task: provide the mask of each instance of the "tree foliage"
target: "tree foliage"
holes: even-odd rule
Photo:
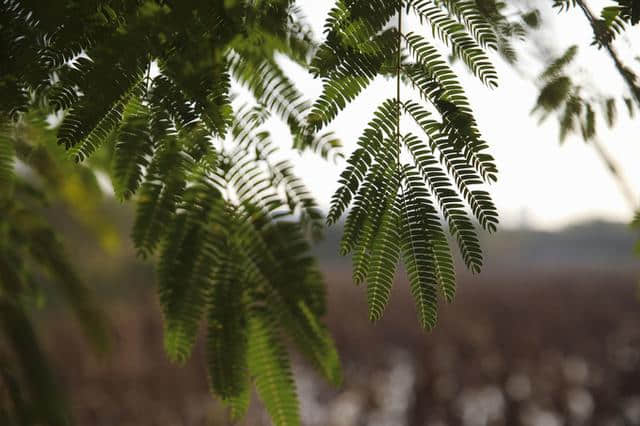
[[[412,1],[340,2],[331,11],[325,27],[326,40],[319,48],[312,62],[312,70],[323,80],[324,90],[312,107],[309,120],[314,129],[323,129],[379,75],[393,75],[397,81],[397,96],[386,100],[377,108],[340,178],[340,185],[333,197],[327,221],[334,224],[353,205],[347,216],[341,250],[343,254],[353,253],[355,282],[366,282],[370,319],[379,320],[388,300],[397,264],[401,259],[407,270],[421,325],[431,329],[436,323],[439,293],[451,301],[455,292],[455,278],[452,254],[439,216],[440,212],[457,242],[467,268],[478,273],[482,265],[482,255],[474,219],[486,230],[495,231],[498,222],[496,209],[482,185],[496,180],[497,170],[478,129],[470,104],[457,77],[435,44],[439,39],[481,81],[491,88],[496,85],[497,75],[485,51],[498,49],[498,33],[474,3]],[[432,33],[431,39],[418,32],[402,32],[402,18],[407,13],[417,16]],[[400,120],[403,115],[410,117],[421,130],[419,136],[401,131]],[[401,86],[414,87],[421,97],[417,100],[401,98]],[[387,25],[392,18],[398,22],[393,28]]]
[[[157,260],[158,294],[164,318],[165,351],[177,363],[189,359],[203,322],[209,386],[239,418],[248,407],[252,383],[277,426],[301,423],[287,342],[291,340],[331,383],[341,382],[338,355],[321,317],[326,311],[323,279],[310,252],[310,241],[321,234],[323,217],[310,193],[280,153],[265,124],[274,115],[287,125],[295,150],[310,150],[327,159],[338,156],[339,141],[324,129],[379,77],[390,78],[396,93],[377,106],[348,160],[326,220],[331,225],[347,215],[340,251],[353,256],[353,281],[365,284],[371,320],[380,319],[387,304],[398,263],[405,265],[420,324],[428,330],[436,325],[439,299],[453,300],[457,285],[449,233],[469,270],[480,273],[483,262],[477,227],[493,233],[499,218],[486,186],[497,180],[497,169],[452,62],[458,60],[489,89],[497,86],[497,73],[489,56],[494,51],[513,63],[517,56],[511,41],[525,36],[524,26],[538,26],[538,13],[529,10],[516,20],[506,17],[504,3],[491,0],[336,0],[325,24],[323,42],[317,43],[293,0],[227,1],[183,0],[100,0],[52,2],[0,0],[0,38],[3,54],[0,98],[0,188],[7,213],[0,219],[3,271],[0,304],[7,333],[24,363],[45,363],[31,335],[22,302],[30,270],[49,269],[85,325],[97,324],[87,294],[62,256],[57,240],[36,209],[23,203],[34,194],[14,166],[23,163],[46,177],[50,172],[38,155],[25,154],[15,129],[37,116],[40,129],[47,114],[56,130],[56,140],[76,162],[108,171],[116,198],[136,202],[136,220],[131,235],[140,256]],[[564,108],[564,133],[580,127],[586,139],[595,132],[595,109],[565,71],[576,52],[571,49],[541,75],[544,86],[537,105],[546,112]],[[637,22],[635,3],[622,1],[603,12],[595,40],[603,48],[629,23]],[[282,60],[294,61],[323,82],[322,94],[310,103],[282,68]],[[58,419],[57,402],[40,398],[46,418]],[[242,86],[253,98],[241,106],[233,87]],[[402,24],[411,15],[422,24],[419,30],[407,32]],[[604,101],[606,120],[615,120],[615,101]],[[43,391],[52,388],[45,373],[34,371]],[[556,1],[561,10],[577,5],[579,0]],[[401,119],[413,122],[416,132],[402,131]],[[22,413],[23,399],[15,397],[15,413]],[[22,265],[27,258],[37,266]],[[414,88],[415,100],[405,89]]]
[[[249,2],[163,1],[64,2],[60,4],[6,0],[2,4],[1,38],[4,51],[1,113],[3,124],[0,175],[10,203],[16,199],[8,184],[13,181],[16,145],[10,135],[30,111],[42,110],[59,118],[56,140],[76,162],[89,162],[104,149],[112,160],[102,165],[111,175],[116,196],[122,200],[134,199],[138,207],[132,237],[141,257],[158,257],[158,293],[164,316],[166,352],[171,359],[182,363],[189,357],[202,321],[207,323],[206,349],[211,390],[232,406],[235,414],[242,414],[252,380],[276,424],[299,424],[297,400],[284,339],[293,339],[331,383],[341,382],[338,356],[321,318],[326,312],[324,286],[307,240],[321,233],[322,216],[304,184],[293,174],[293,165],[281,157],[263,124],[274,113],[289,126],[297,150],[311,149],[324,157],[335,157],[338,141],[329,133],[308,132],[304,121],[309,104],[278,65],[278,54],[305,66],[314,46],[302,14],[288,1]],[[39,250],[37,260],[61,267],[52,233],[43,235],[43,249],[33,236],[25,237],[22,245]],[[255,104],[242,108],[232,107],[231,81],[242,85],[253,95]],[[12,231],[2,244],[17,250]],[[82,308],[83,300],[69,291],[68,296]],[[11,227],[21,213],[3,218]],[[63,283],[71,287],[75,281],[67,276]],[[7,285],[19,284],[8,274]],[[35,402],[60,405],[42,398]],[[22,352],[17,358],[34,361]],[[90,317],[80,319],[90,325]]]

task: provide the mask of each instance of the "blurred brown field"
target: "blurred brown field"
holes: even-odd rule
[[[337,390],[326,386],[305,361],[296,357],[295,371],[304,425],[501,425],[640,425],[640,303],[636,292],[640,270],[630,251],[634,236],[621,226],[594,224],[557,233],[508,231],[489,241],[486,271],[478,276],[460,273],[457,299],[450,305],[443,304],[435,331],[425,332],[419,328],[405,277],[398,275],[390,304],[382,321],[372,325],[367,318],[365,288],[352,285],[348,260],[331,255],[336,236],[331,233],[318,250],[327,283],[330,312],[326,320],[337,343],[344,368],[344,385]],[[121,259],[129,259],[117,268],[97,260],[91,268],[96,281],[115,281],[115,285],[101,285],[114,336],[111,354],[101,357],[91,354],[70,318],[58,309],[50,309],[39,315],[40,330],[59,376],[67,389],[78,425],[231,425],[224,408],[208,392],[202,345],[196,349],[192,358],[183,368],[169,363],[163,353],[161,318],[153,290],[151,269],[123,253]],[[244,425],[269,425],[268,420],[255,398]]]

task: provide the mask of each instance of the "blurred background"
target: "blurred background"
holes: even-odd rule
[[[420,329],[404,275],[398,274],[389,309],[378,324],[368,322],[364,289],[352,284],[350,259],[337,256],[340,227],[331,228],[316,249],[328,285],[329,311],[327,321],[338,346],[344,369],[344,386],[338,390],[328,387],[303,360],[295,360],[295,374],[305,425],[587,425],[640,425],[640,308],[637,285],[640,267],[632,249],[636,238],[625,224],[591,220],[551,232],[524,228],[503,230],[485,241],[487,268],[477,277],[460,272],[456,302],[442,307],[437,329],[429,334]],[[126,235],[131,225],[132,211],[108,199],[99,208],[112,218],[120,238],[118,249],[105,249],[99,238],[86,238],[92,232],[59,207],[52,206],[50,214],[55,226],[63,231],[70,255],[85,260],[77,263],[83,278],[98,291],[109,318],[113,341],[110,355],[94,356],[67,310],[50,303],[36,320],[52,363],[67,390],[78,425],[230,425],[225,409],[208,393],[203,346],[195,350],[193,358],[182,368],[168,362],[163,351],[161,317],[155,292],[153,264],[138,261]],[[269,425],[256,397],[244,425]]]

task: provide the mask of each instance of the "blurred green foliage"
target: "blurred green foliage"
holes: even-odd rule
[[[47,209],[52,202],[65,204],[78,222],[82,222],[95,232],[106,248],[113,249],[118,243],[117,234],[105,217],[97,211],[102,192],[91,169],[74,165],[56,143],[55,133],[46,122],[42,113],[34,111],[20,117],[16,123],[5,123],[3,146],[10,155],[3,156],[4,164],[3,190],[0,196],[0,210],[2,214],[0,225],[0,319],[3,341],[8,344],[0,352],[2,373],[13,408],[4,404],[9,400],[2,399],[2,417],[4,424],[46,424],[59,425],[68,424],[69,420],[64,397],[56,386],[55,376],[49,368],[31,319],[31,312],[43,305],[45,293],[57,293],[67,303],[96,350],[103,352],[108,349],[109,343],[106,321],[89,289],[82,283],[74,269],[56,232],[49,223]]]

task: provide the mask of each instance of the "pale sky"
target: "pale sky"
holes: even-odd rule
[[[493,59],[499,74],[499,88],[491,90],[484,86],[461,67],[457,66],[483,135],[490,145],[490,153],[495,157],[499,171],[499,181],[488,188],[496,202],[503,227],[513,227],[524,223],[535,228],[556,229],[575,222],[592,219],[602,219],[629,222],[631,212],[614,181],[593,149],[577,136],[572,136],[560,147],[557,135],[558,129],[555,117],[551,117],[541,125],[530,113],[538,92],[529,77],[538,75],[544,65],[530,56],[523,56],[519,73],[494,55]],[[534,2],[541,5],[543,16],[553,23],[555,39],[552,44],[559,54],[572,44],[580,45],[580,54],[576,63],[581,65],[585,80],[607,93],[618,95],[624,93],[625,87],[607,54],[589,45],[592,33],[583,16],[576,10],[558,15],[548,6],[552,2]],[[611,131],[601,122],[598,132],[608,151],[615,159],[636,193],[640,195],[640,142],[637,137],[640,130],[640,114],[634,122],[629,119],[623,104],[618,107],[618,125]],[[327,128],[335,132],[345,145],[343,151],[346,157],[355,149],[357,139],[377,106],[385,99],[395,95],[395,85],[382,79],[375,82]],[[295,160],[298,172],[311,189],[325,211],[335,188],[345,161],[336,164],[326,162],[311,154],[305,154],[301,160]],[[303,8],[317,37],[321,36],[323,23],[333,1],[299,0],[298,4]],[[295,65],[285,64],[285,71],[294,77],[296,84],[309,98],[314,99],[320,94],[321,82],[315,81]],[[631,46],[640,46],[640,28],[636,27],[615,44],[626,63],[638,69]],[[272,130],[276,137],[286,137],[285,126],[274,122]],[[611,2],[592,0],[589,4],[597,11]],[[403,97],[418,97],[408,88],[403,88]],[[408,30],[416,30],[417,22],[408,22]],[[521,45],[520,52],[532,52],[531,48]]]

